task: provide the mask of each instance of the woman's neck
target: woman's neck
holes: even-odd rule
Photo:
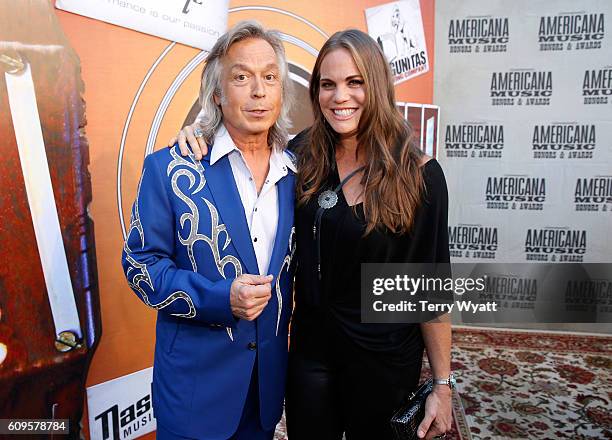
[[[343,140],[337,145],[335,157],[338,165],[342,167],[341,164],[349,168],[354,168],[365,164],[365,153],[364,149],[358,146],[356,139],[353,141],[348,141]]]
[[[364,161],[364,153],[363,148],[359,148],[356,136],[352,136],[347,138],[341,139],[336,148],[336,161],[348,164],[355,163],[359,163]]]
[[[356,155],[358,148],[358,144],[357,137],[355,135],[348,137],[340,139],[338,146],[339,149],[349,154]]]

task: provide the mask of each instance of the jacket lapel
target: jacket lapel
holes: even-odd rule
[[[244,208],[236,185],[228,157],[224,156],[211,166],[209,163],[205,170],[206,182],[215,201],[215,205],[221,218],[220,222],[224,223],[235,248],[239,255],[244,265],[244,273],[259,274],[258,266],[247,223],[244,212]],[[203,160],[210,162],[210,151]]]
[[[287,251],[288,240],[294,220],[294,206],[295,178],[294,173],[290,172],[277,183],[278,193],[278,208],[279,216],[277,230],[268,271],[271,274],[277,275]]]

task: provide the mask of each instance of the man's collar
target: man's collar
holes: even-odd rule
[[[275,148],[275,153],[273,154],[277,154],[279,155],[281,159],[283,164],[294,173],[297,173],[296,159],[294,155],[286,149],[282,151],[277,151]]]
[[[210,165],[214,165],[218,160],[234,151],[240,151],[235,145],[224,124],[221,124],[215,135],[214,143],[210,155]],[[272,151],[273,160],[278,160],[285,166],[295,173],[297,172],[295,161],[295,156],[287,151],[281,151],[275,148]]]
[[[221,124],[217,131],[215,135],[214,142],[210,156],[210,164],[214,165],[219,159],[233,151],[238,150],[238,149],[235,145],[224,124]]]

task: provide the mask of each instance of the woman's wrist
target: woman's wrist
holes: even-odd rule
[[[447,385],[435,384],[432,391],[438,395],[443,396],[450,396],[451,394],[451,388]]]

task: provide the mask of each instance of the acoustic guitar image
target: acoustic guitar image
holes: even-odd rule
[[[0,204],[0,419],[69,419],[69,438],[79,438],[87,370],[101,334],[101,326],[94,242],[93,223],[86,212],[92,196],[88,164],[88,145],[84,134],[85,109],[79,59],[62,32],[49,0],[30,0],[26,2],[0,2]],[[51,438],[43,434],[31,434],[27,438]]]

